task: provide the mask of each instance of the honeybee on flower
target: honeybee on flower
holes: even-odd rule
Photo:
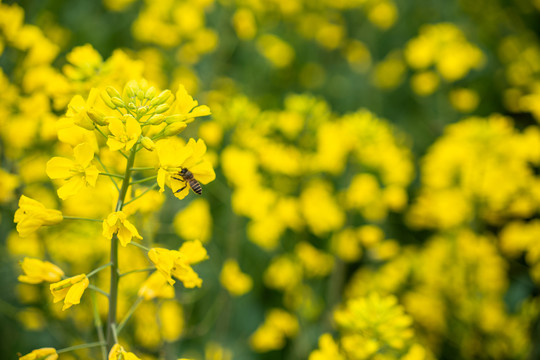
[[[165,185],[169,186],[177,198],[182,199],[188,195],[190,187],[195,193],[200,194],[202,190],[199,183],[206,184],[215,179],[215,173],[211,163],[204,158],[206,151],[206,145],[202,139],[197,140],[191,139],[184,146],[178,139],[172,138],[159,141],[156,146],[160,164],[157,180],[161,192],[163,192]]]

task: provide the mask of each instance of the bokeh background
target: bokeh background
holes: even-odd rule
[[[96,340],[89,294],[80,305],[64,312],[52,301],[47,285],[18,284],[19,262],[26,256],[53,261],[70,274],[87,273],[106,261],[109,246],[97,224],[60,224],[21,239],[12,220],[22,193],[68,214],[104,218],[114,200],[107,181],[73,199],[61,202],[45,172],[46,161],[76,144],[62,136],[62,118],[73,95],[87,97],[91,87],[122,86],[129,80],[144,78],[161,89],[177,90],[180,83],[201,103],[209,106],[213,115],[196,120],[180,137],[205,139],[217,176],[200,197],[192,194],[182,201],[153,191],[138,209],[134,220],[146,243],[178,248],[184,240],[201,239],[210,257],[195,268],[204,281],[200,290],[177,286],[174,299],[156,299],[141,302],[121,338],[142,359],[403,359],[540,359],[539,297],[540,271],[540,127],[540,0],[268,0],[66,1],[62,0],[3,1],[0,5],[0,200],[1,210],[0,237],[0,358],[10,359],[42,346],[64,347]],[[121,281],[120,315],[127,313],[146,274],[140,273]],[[139,248],[122,249],[121,264],[127,270],[149,266]],[[98,359],[89,349],[60,355],[61,359]]]

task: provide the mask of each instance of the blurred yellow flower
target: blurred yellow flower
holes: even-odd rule
[[[323,277],[327,275],[332,271],[334,264],[334,260],[333,256],[322,251],[316,248],[307,242],[303,241],[298,243],[295,248],[295,253],[304,268],[306,276],[313,277]]]
[[[178,302],[174,301],[165,301],[160,306],[158,315],[160,320],[161,330],[161,334],[163,337],[163,339],[169,342],[173,342],[179,339],[182,334],[184,330],[184,314],[182,306]]]
[[[425,71],[414,74],[411,78],[411,87],[416,94],[420,96],[426,96],[430,95],[436,91],[439,85],[440,80],[438,76],[435,72],[431,71]]]
[[[238,38],[244,40],[250,40],[254,38],[256,34],[257,30],[257,26],[255,18],[252,12],[248,9],[244,8],[240,8],[233,14],[232,21],[233,26],[235,31]]]
[[[212,232],[212,218],[208,201],[204,199],[195,199],[187,206],[179,212],[176,215],[173,220],[173,225],[177,234],[186,240],[200,239],[204,243],[210,240]]]
[[[283,348],[287,337],[295,337],[299,329],[299,324],[297,318],[293,315],[282,309],[275,308],[269,311],[266,316],[265,321],[261,326],[259,326],[249,339],[250,346],[257,352],[266,352]]]
[[[200,240],[196,239],[198,240],[186,241],[180,246],[179,252],[183,254],[187,263],[191,265],[196,264],[207,259],[208,259],[207,251],[203,246]]]
[[[46,163],[46,174],[52,179],[62,179],[67,180],[57,191],[59,197],[63,200],[77,193],[85,186],[95,186],[99,172],[96,166],[90,164],[94,156],[94,151],[92,147],[89,143],[83,143],[76,146],[73,151],[75,160],[59,157],[54,157]]]
[[[115,233],[116,233],[121,244],[124,247],[131,242],[132,238],[135,237],[142,240],[142,236],[140,236],[136,228],[132,223],[127,220],[127,215],[122,211],[117,211],[109,214],[107,218],[103,222],[103,236],[110,240]]]
[[[125,351],[123,347],[118,344],[115,344],[111,349],[108,356],[108,360],[142,360],[139,358],[134,354],[130,352]]]
[[[158,272],[154,272],[147,278],[141,286],[138,292],[138,296],[144,298],[144,300],[150,300],[156,298],[160,298],[169,299],[174,298],[175,294],[174,289],[168,282],[167,279]]]
[[[58,355],[55,348],[41,348],[39,349],[34,350],[30,353],[19,357],[19,360],[56,360],[58,359]]]
[[[69,308],[73,305],[80,303],[80,299],[88,285],[89,285],[89,281],[85,273],[75,276],[50,285],[50,290],[54,298],[54,303],[64,300],[64,304],[61,311],[63,311]]]
[[[44,205],[37,201],[25,196],[23,194],[19,200],[19,206],[14,215],[14,222],[17,223],[17,231],[21,237],[27,237],[41,227],[60,223],[63,219],[61,211],[52,209],[46,209]]]
[[[63,71],[66,76],[72,80],[77,81],[84,81],[95,75],[101,67],[103,63],[103,59],[99,53],[89,43],[84,45],[73,48],[66,56],[68,63],[63,67]]]
[[[295,52],[293,47],[275,35],[265,34],[258,37],[257,42],[257,47],[260,52],[269,60],[272,65],[278,68],[283,68],[291,64],[295,57]]]
[[[310,353],[308,360],[330,360],[328,359],[337,360],[345,360],[344,356],[340,352],[338,344],[337,344],[329,333],[325,333],[319,337],[318,343],[320,348]]]
[[[14,193],[16,188],[19,186],[19,176],[10,173],[3,169],[0,169],[0,203],[4,203],[9,201],[13,199],[15,195]]]
[[[241,271],[237,261],[233,259],[227,259],[224,263],[220,275],[220,282],[225,289],[233,296],[239,296],[243,295],[251,290],[253,282],[250,276],[246,274]]]
[[[451,91],[449,95],[450,102],[453,107],[457,110],[463,113],[471,112],[475,110],[479,104],[480,98],[477,92],[473,90],[465,88],[459,88]]]
[[[24,272],[24,275],[19,275],[18,280],[22,282],[32,284],[36,284],[40,283],[44,281],[49,282],[56,282],[60,281],[64,273],[59,267],[47,261],[44,261],[37,259],[25,257],[20,264]]]

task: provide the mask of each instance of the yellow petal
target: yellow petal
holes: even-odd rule
[[[74,149],[74,155],[76,162],[82,166],[83,168],[87,167],[94,156],[94,152],[92,146],[88,143],[84,143],[77,145]]]
[[[84,181],[81,176],[75,176],[68,180],[64,185],[60,187],[57,191],[58,196],[63,200],[64,200],[73,195],[77,194],[84,185]]]
[[[70,171],[75,166],[75,162],[69,159],[61,157],[54,157],[48,161],[46,165],[46,172],[49,178],[54,179],[65,179],[70,177],[74,174]]]
[[[119,137],[126,134],[124,125],[120,119],[116,118],[111,118],[109,121],[109,127],[108,125],[109,130],[114,136]]]
[[[64,304],[62,310],[64,310],[72,306],[72,305],[79,304],[81,299],[82,295],[89,284],[88,278],[85,275],[83,279],[70,287],[65,297]]]

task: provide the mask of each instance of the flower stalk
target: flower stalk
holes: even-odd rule
[[[118,238],[117,234],[114,234],[111,239],[110,261],[111,265],[110,280],[109,303],[109,309],[107,323],[107,349],[110,350],[116,343],[116,337],[114,331],[116,327],[118,292],[118,285],[120,277],[118,267]],[[115,210],[117,212],[123,209],[125,199],[130,183],[132,170],[138,146],[137,144],[131,148],[129,158],[128,156],[126,167]]]

